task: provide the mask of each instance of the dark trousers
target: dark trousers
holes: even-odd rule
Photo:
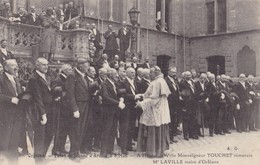
[[[114,145],[114,141],[116,136],[117,128],[118,119],[117,118],[116,111],[118,110],[117,107],[111,107],[113,108],[108,108],[104,109],[103,114],[104,117],[103,120],[104,127],[103,128],[101,140],[101,153],[99,153],[103,156],[107,156],[107,154],[111,154],[113,151]]]
[[[128,140],[132,137],[129,136],[130,122],[129,124],[130,118],[129,120],[130,116],[130,111],[132,111],[128,108],[130,107],[126,107],[124,110],[120,110],[119,115],[119,129],[120,139],[120,143],[121,151],[123,152],[127,150],[127,146],[129,145],[129,141],[131,140]]]
[[[218,109],[218,111],[217,120],[215,133],[217,134],[222,133],[226,131],[225,128],[226,130],[225,126],[226,127],[225,123],[227,119],[224,119],[227,117],[227,113],[226,104],[224,103],[220,103],[220,105]]]
[[[135,135],[136,131],[135,127],[136,127],[137,114],[137,110],[131,105],[130,107],[129,105],[129,119],[128,134],[128,142],[127,147],[128,149],[132,148],[132,140],[134,140],[134,137],[137,137],[137,135]]]
[[[250,115],[249,128],[251,130],[255,129],[256,128],[257,114],[257,103],[253,102],[253,103],[250,107],[251,111]]]
[[[210,111],[209,109],[207,121],[209,129],[209,134],[212,135],[214,135],[212,134],[216,131],[215,130],[217,119],[218,113],[217,108],[215,104],[211,104],[210,107]]]
[[[171,109],[170,114],[171,119],[171,123],[169,124],[170,132],[170,140],[173,140],[175,135],[177,134],[177,125],[178,127],[177,118],[177,110],[175,109]]]
[[[40,122],[35,125],[34,130],[34,154],[36,162],[39,161],[40,161],[45,158],[47,152],[53,138],[53,130],[54,126],[53,121],[53,114],[51,113],[47,113],[47,123],[44,125],[43,126]]]
[[[195,133],[195,129],[194,127],[196,122],[195,117],[195,115],[187,110],[186,112],[182,111],[182,118],[183,128],[183,132],[184,138],[187,137],[187,138],[192,137],[197,133]]]
[[[94,125],[93,132],[93,136],[94,140],[93,145],[94,147],[99,148],[101,147],[101,136],[103,128],[103,117],[102,108],[101,106],[97,106],[93,108],[93,119],[94,117],[93,124]]]
[[[79,136],[80,138],[79,131],[79,119],[75,118],[72,116],[68,117],[67,120],[68,130],[70,142],[70,148],[69,155],[70,157],[77,156],[78,156],[80,147],[80,140]]]
[[[249,125],[250,121],[249,123],[251,110],[250,108],[247,104],[242,110],[241,108],[241,118],[242,122],[241,120],[242,127],[242,131],[247,131],[249,129]]]
[[[69,129],[70,125],[69,125],[70,123],[68,121],[69,116],[65,116],[61,115],[57,120],[59,120],[58,126],[55,133],[54,144],[53,151],[63,152],[65,151],[65,147],[67,136],[69,136]]]

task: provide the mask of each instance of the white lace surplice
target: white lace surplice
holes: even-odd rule
[[[144,99],[141,103],[142,108],[143,112],[140,118],[140,123],[145,125],[148,126],[161,126],[162,124],[166,124],[170,123],[170,114],[167,97],[171,93],[166,82],[165,81],[162,77],[163,76],[159,76],[153,81],[152,81],[144,95]]]

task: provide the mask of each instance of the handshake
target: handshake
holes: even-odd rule
[[[121,97],[119,100],[118,108],[119,107],[122,111],[125,107],[124,98]]]
[[[142,100],[143,99],[143,95],[145,94],[136,94],[134,99],[137,100]]]

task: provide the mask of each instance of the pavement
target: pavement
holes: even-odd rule
[[[105,165],[110,164],[117,165],[123,165],[127,164],[136,165],[150,165],[185,164],[203,164],[236,165],[259,165],[260,159],[260,130],[256,132],[248,132],[238,133],[233,130],[231,134],[221,135],[216,135],[213,137],[208,136],[208,129],[205,132],[205,137],[200,137],[199,140],[190,139],[189,141],[184,140],[182,135],[179,135],[174,138],[179,142],[170,145],[170,149],[166,151],[163,158],[147,158],[144,153],[130,152],[127,156],[123,156],[119,154],[113,157],[107,158],[100,158],[98,152],[93,152],[85,157],[77,161],[73,161],[66,157],[56,157],[51,155],[52,145],[50,148],[47,155],[46,161],[46,165],[93,165],[91,164],[100,165]],[[34,159],[29,156],[23,156],[19,158],[19,165],[34,165]],[[120,153],[119,147],[115,146],[115,153]],[[70,148],[69,147],[69,141],[66,145],[66,149]],[[5,165],[5,162],[0,160],[0,164]],[[33,149],[29,147],[29,152],[32,153]]]

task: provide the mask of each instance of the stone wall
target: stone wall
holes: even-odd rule
[[[260,77],[260,49],[259,45],[260,41],[260,31],[259,30],[255,31],[252,31],[236,33],[226,34],[220,35],[216,35],[201,37],[195,37],[190,39],[190,51],[191,56],[190,57],[191,63],[190,68],[196,68],[200,72],[207,72],[207,63],[206,58],[210,56],[216,55],[220,55],[225,56],[225,70],[227,75],[235,76],[239,74],[237,71],[237,67],[249,67],[247,66],[237,66],[237,56],[238,52],[242,50],[243,47],[247,45],[250,49],[254,51],[256,55],[256,75]],[[189,59],[188,54],[186,59]]]

